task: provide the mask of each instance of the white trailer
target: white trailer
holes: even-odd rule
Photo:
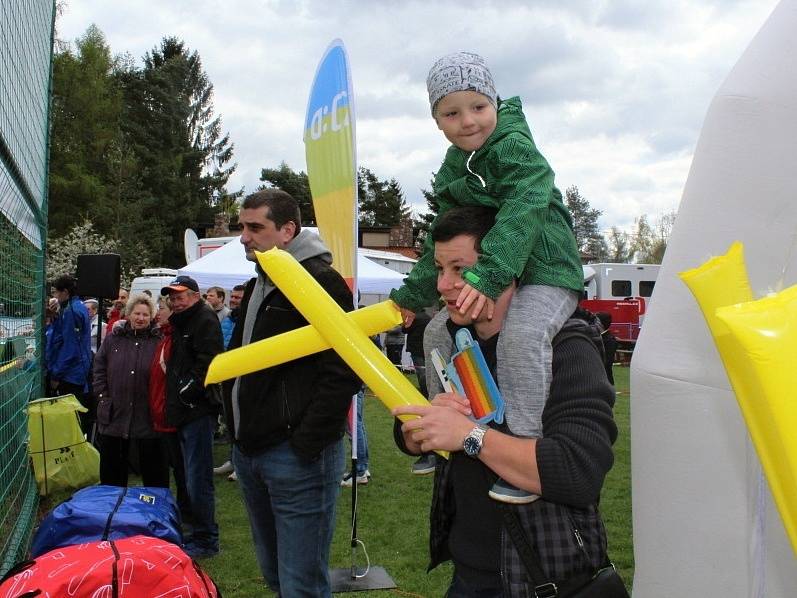
[[[648,300],[652,295],[660,265],[654,264],[600,263],[584,265],[584,299],[619,300],[635,297],[641,297]]]

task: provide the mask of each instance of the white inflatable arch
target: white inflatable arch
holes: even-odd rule
[[[751,284],[758,298],[778,282],[797,233],[797,0],[781,1],[722,85],[707,113],[655,293],[631,367],[631,411],[634,544],[636,565],[633,598],[662,598],[671,596],[782,598],[797,596],[797,565],[724,370],[697,303],[676,274],[699,265],[711,256],[724,253],[734,239],[743,241]],[[786,272],[785,287],[797,282],[797,254]]]

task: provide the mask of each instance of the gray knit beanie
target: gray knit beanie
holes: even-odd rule
[[[430,70],[427,79],[427,86],[432,114],[434,116],[436,106],[440,99],[451,93],[458,91],[475,91],[486,96],[495,109],[497,106],[497,96],[492,76],[481,56],[468,52],[457,52],[445,56],[436,61]]]

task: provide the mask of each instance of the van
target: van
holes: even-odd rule
[[[157,299],[160,295],[161,289],[169,284],[177,275],[177,270],[168,268],[144,268],[141,272],[141,276],[134,278],[131,284],[130,290],[130,294],[136,293],[140,293],[146,290],[150,291],[153,298]]]

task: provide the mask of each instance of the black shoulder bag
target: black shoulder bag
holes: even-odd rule
[[[595,570],[578,574],[563,582],[558,584],[548,579],[542,568],[538,557],[524,533],[519,518],[509,505],[502,505],[503,517],[505,526],[533,585],[532,598],[629,598],[628,591],[614,566],[608,559],[603,566]],[[582,328],[571,325],[572,320],[587,320],[577,311],[552,341],[553,347],[567,339],[576,336],[584,337],[594,344],[599,354],[603,355],[603,349],[600,331],[596,331],[589,322],[591,337]]]
[[[558,584],[548,579],[542,569],[538,556],[526,538],[517,515],[509,505],[502,505],[504,524],[526,569],[534,589],[531,598],[629,598],[628,592],[613,564],[609,561],[602,567],[594,571],[578,574],[562,583]]]

